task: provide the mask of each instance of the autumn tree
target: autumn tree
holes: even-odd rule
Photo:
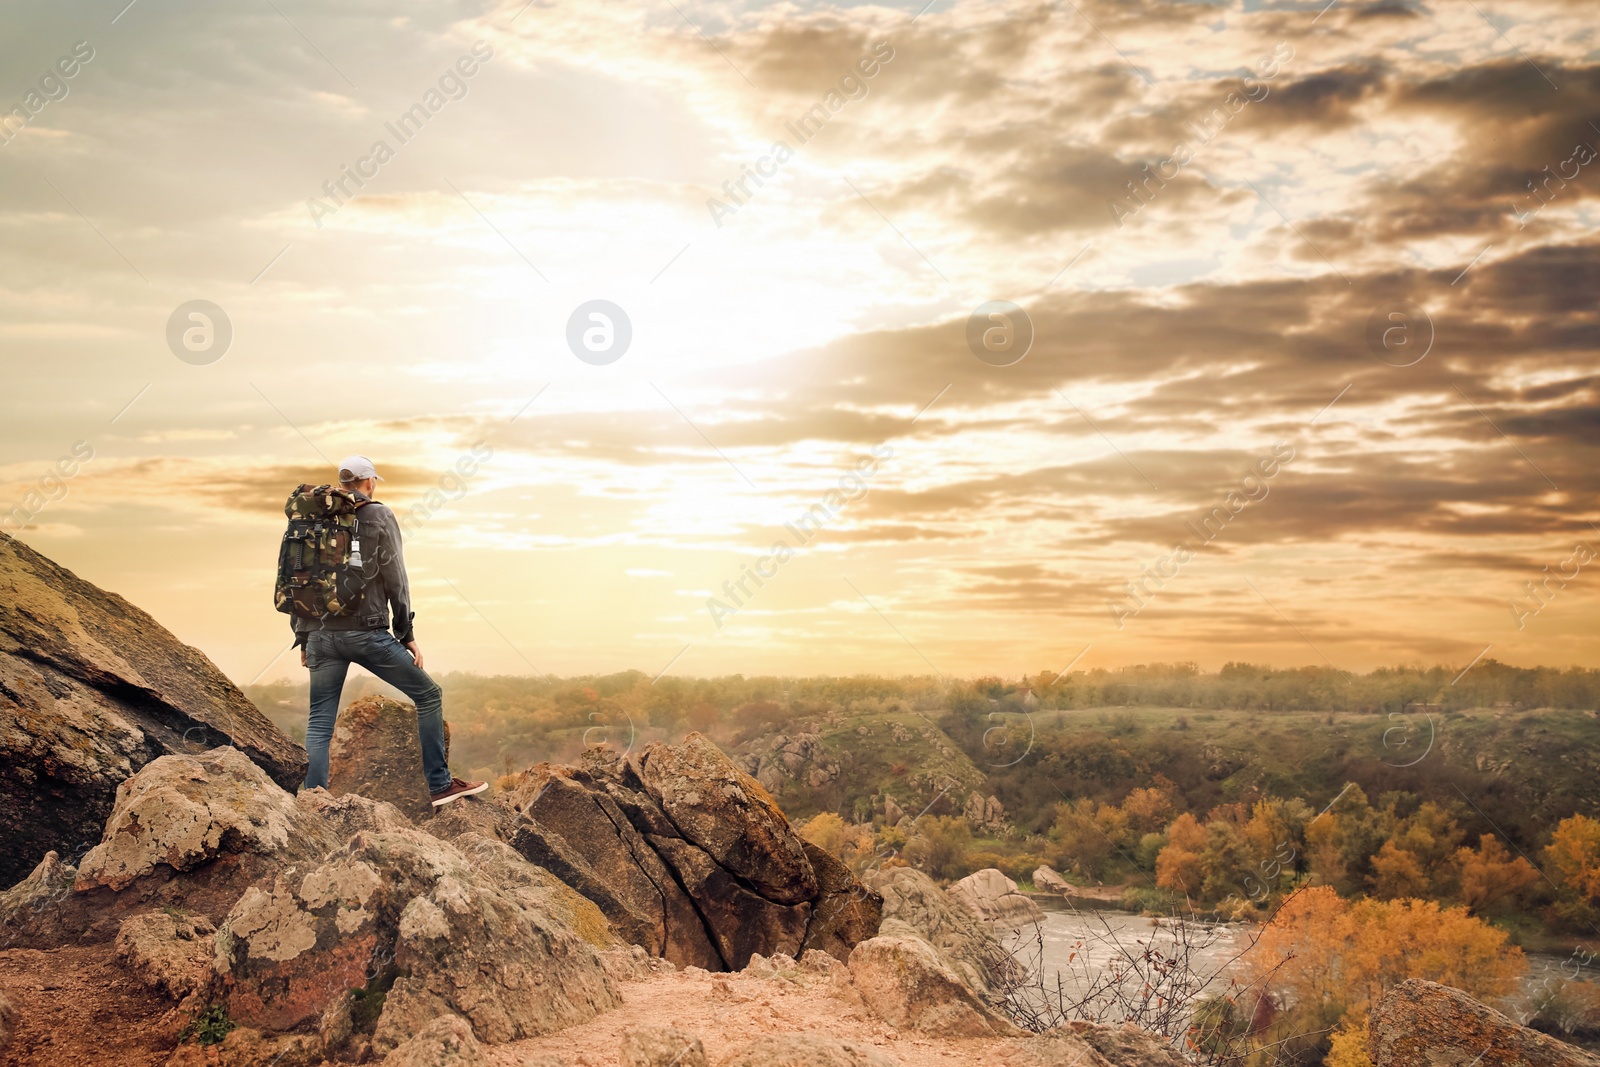
[[[1600,921],[1600,822],[1585,815],[1574,815],[1560,822],[1553,834],[1551,844],[1544,849],[1544,857],[1561,895],[1554,909],[1560,917],[1574,924],[1591,926]]]
[[[1462,848],[1457,851],[1457,861],[1460,871],[1460,898],[1474,914],[1484,917],[1526,907],[1530,892],[1540,881],[1540,873],[1523,856],[1513,856],[1493,833],[1480,836],[1478,850]]]
[[[1457,907],[1446,908],[1431,900],[1344,900],[1329,886],[1316,886],[1291,896],[1261,931],[1260,940],[1245,958],[1252,978],[1279,993],[1292,1006],[1279,1026],[1285,1035],[1337,1030],[1340,1039],[1332,1043],[1346,1067],[1359,1067],[1367,1012],[1383,991],[1411,977],[1452,985],[1483,1001],[1512,994],[1526,967],[1521,949],[1507,944],[1507,935]]]
[[[1163,829],[1172,819],[1175,805],[1172,792],[1158,788],[1135,788],[1122,803],[1128,828],[1135,838]]]
[[[1198,896],[1203,882],[1202,855],[1208,836],[1206,831],[1192,814],[1184,813],[1174,820],[1168,831],[1168,843],[1158,855],[1156,863],[1156,879],[1158,887],[1191,897]]]
[[[1114,851],[1113,843],[1096,820],[1095,805],[1086,798],[1056,805],[1056,818],[1049,834],[1054,847],[1053,858],[1057,867],[1063,870],[1076,869],[1085,876],[1098,879],[1103,872],[1107,861]]]
[[[1429,879],[1418,856],[1413,852],[1400,846],[1393,840],[1388,840],[1371,860],[1372,874],[1368,880],[1375,896],[1385,899],[1425,896],[1428,890]]]

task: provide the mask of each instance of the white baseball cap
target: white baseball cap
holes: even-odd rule
[[[380,481],[384,480],[376,471],[375,467],[370,459],[363,455],[355,454],[347,457],[339,463],[339,473],[341,482],[352,482],[364,480],[370,478]]]

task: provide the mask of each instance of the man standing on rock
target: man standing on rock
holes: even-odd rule
[[[291,616],[302,665],[310,669],[310,702],[305,744],[309,762],[304,788],[328,787],[329,751],[344,682],[352,661],[409,696],[416,706],[424,772],[434,808],[459,798],[483,792],[488,784],[451,777],[447,764],[441,689],[423,669],[423,656],[414,638],[412,612],[399,523],[391,509],[370,498],[380,478],[370,458],[352,454],[339,465],[339,485],[358,501],[356,539],[360,551],[349,560],[364,582],[359,609],[352,614],[311,619]],[[389,631],[389,610],[393,607],[393,635]]]

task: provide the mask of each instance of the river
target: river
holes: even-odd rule
[[[1051,908],[1055,901],[1041,900],[1048,909],[1037,934],[1031,927],[1005,941],[1017,960],[1042,975],[1053,1002],[1059,980],[1062,997],[1070,1003],[1089,997],[1082,1016],[1106,1022],[1118,1022],[1127,1014],[1123,998],[1109,993],[1119,972],[1127,976],[1121,984],[1124,993],[1141,995],[1149,982],[1155,997],[1172,997],[1193,1001],[1227,992],[1233,982],[1249,981],[1239,955],[1249,947],[1253,924],[1159,921],[1122,911]],[[1566,976],[1593,982],[1600,976],[1593,958],[1582,965],[1570,955],[1528,952],[1528,971],[1517,994],[1503,1008],[1514,1018],[1524,1019],[1537,1001],[1547,998]]]

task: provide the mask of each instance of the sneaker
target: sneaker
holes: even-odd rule
[[[458,798],[478,794],[488,789],[488,782],[472,782],[453,777],[450,785],[446,790],[431,794],[431,802],[434,807],[440,807]]]

